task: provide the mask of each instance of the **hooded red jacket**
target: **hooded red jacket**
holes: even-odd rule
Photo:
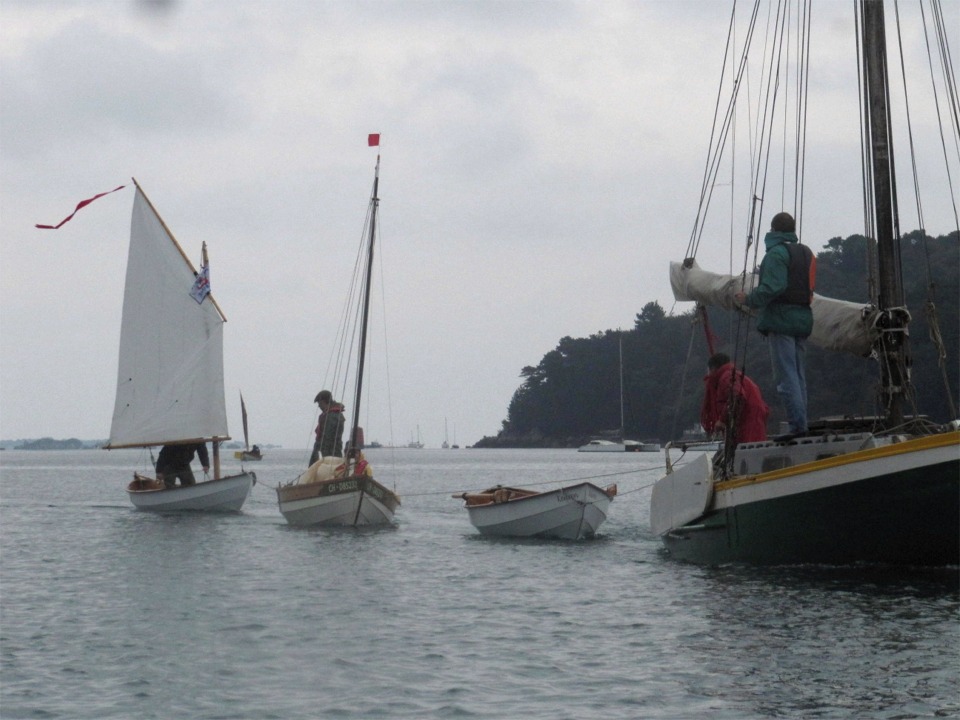
[[[766,424],[769,410],[757,385],[741,372],[737,371],[732,363],[728,363],[707,374],[704,378],[705,392],[701,410],[701,424],[706,432],[713,433],[719,423],[726,425],[728,421],[728,407],[731,400],[737,397],[738,413],[734,421],[737,442],[756,442],[766,440]]]

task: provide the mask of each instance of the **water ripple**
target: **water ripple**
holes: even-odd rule
[[[660,470],[641,457],[588,458],[566,451],[437,451],[401,453],[392,467],[384,455],[370,460],[406,493],[395,529],[367,532],[298,529],[285,525],[271,488],[302,464],[303,453],[277,451],[258,468],[259,481],[242,514],[157,516],[119,504],[130,455],[90,453],[3,452],[0,539],[0,714],[3,718],[138,719],[478,718],[612,720],[642,718],[924,718],[957,716],[960,585],[957,572],[875,568],[703,568],[672,562],[648,531],[649,491],[620,494],[599,537],[587,542],[515,541],[480,537],[446,490],[488,486],[495,477],[536,481],[629,469],[639,462],[636,475],[617,479],[622,491],[651,483]]]

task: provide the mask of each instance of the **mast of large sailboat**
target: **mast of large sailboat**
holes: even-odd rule
[[[887,62],[883,0],[861,0],[863,24],[863,37],[865,110],[869,121],[870,164],[878,255],[879,289],[878,304],[884,319],[876,348],[881,367],[881,389],[889,428],[903,423],[903,402],[909,392],[908,315],[905,307],[898,258],[894,162],[891,147],[891,130],[889,122]]]
[[[350,448],[358,447],[359,443],[358,432],[360,417],[360,410],[365,361],[372,273],[373,269],[377,211],[379,202],[378,193],[380,155],[378,153],[375,171],[375,176],[371,200],[369,236],[368,241],[366,275],[364,287],[364,291],[357,373],[353,418],[350,436]]]
[[[623,385],[623,367],[622,344],[622,330],[618,331],[619,349],[619,380],[621,433],[621,442],[626,446],[624,412]]]

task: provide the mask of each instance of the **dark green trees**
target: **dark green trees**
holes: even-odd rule
[[[628,439],[678,439],[684,429],[697,424],[708,350],[702,320],[691,310],[669,317],[658,302],[649,302],[638,312],[633,329],[603,331],[588,338],[565,337],[535,366],[522,368],[522,383],[513,396],[499,437],[482,440],[480,445],[523,446],[575,446],[594,436],[621,436],[621,371],[623,380],[622,403],[623,433]],[[912,316],[910,337],[916,409],[939,423],[954,418],[960,381],[960,238],[957,233],[926,240],[916,231],[901,240],[904,295]],[[877,362],[808,346],[807,368],[810,417],[849,414],[876,414]],[[817,293],[834,298],[864,303],[876,293],[870,279],[868,240],[861,235],[831,239],[818,254]],[[717,349],[731,355],[759,385],[772,411],[769,430],[775,433],[783,414],[772,381],[766,341],[739,315],[713,309],[708,314]],[[934,309],[940,333],[937,337],[932,320]],[[946,357],[940,355],[937,339],[941,337]],[[746,338],[737,349],[736,337]]]

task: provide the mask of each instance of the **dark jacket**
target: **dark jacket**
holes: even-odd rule
[[[156,463],[156,472],[163,474],[173,474],[189,466],[196,452],[202,467],[210,467],[209,458],[205,442],[196,444],[164,445],[159,454]]]
[[[795,233],[779,232],[769,232],[765,237],[766,253],[761,263],[758,285],[746,296],[745,305],[759,310],[757,328],[763,335],[770,332],[804,338],[809,336],[813,327],[813,317],[809,303],[782,302],[784,294],[798,296],[798,288],[790,286],[791,277],[789,244],[799,243]],[[795,286],[801,274],[796,266],[792,275]],[[813,260],[806,269],[807,277],[812,277]]]
[[[342,457],[342,437],[345,421],[343,413],[345,409],[342,404],[333,401],[319,417],[316,433],[315,449],[318,449],[321,457],[335,456]]]

